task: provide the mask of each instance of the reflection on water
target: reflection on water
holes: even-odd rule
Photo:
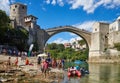
[[[83,76],[80,78],[71,78],[69,79],[66,75],[68,74],[65,74],[64,80],[60,83],[120,83],[120,65],[118,64],[89,64],[89,70],[90,74]]]

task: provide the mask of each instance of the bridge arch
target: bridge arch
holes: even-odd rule
[[[45,30],[46,31],[48,35],[44,43],[45,46],[45,44],[48,40],[49,38],[58,33],[63,32],[71,32],[75,34],[76,34],[84,39],[88,47],[90,48],[91,42],[91,32],[89,32],[85,30],[81,29],[71,26],[58,26],[60,27],[56,27]]]

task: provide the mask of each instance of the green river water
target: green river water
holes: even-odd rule
[[[120,64],[89,64],[88,67],[90,74],[86,74],[88,75],[83,76],[80,78],[74,77],[73,79],[73,77],[69,79],[68,78],[66,74],[64,77],[64,79],[59,83],[120,83]]]

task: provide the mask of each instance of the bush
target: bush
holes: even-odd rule
[[[117,48],[118,51],[120,51],[120,43],[114,43],[114,48]]]

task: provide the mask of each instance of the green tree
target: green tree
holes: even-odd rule
[[[120,51],[120,43],[114,43],[114,47],[117,48],[118,51]]]
[[[57,47],[58,52],[60,52],[64,51],[65,48],[63,44],[58,44]]]
[[[51,43],[53,44],[48,44],[47,47],[48,49],[53,50],[57,49],[57,44],[55,43]]]
[[[88,57],[88,49],[80,50],[81,51],[76,51],[72,48],[66,48],[65,50],[64,45],[60,44],[55,44],[51,43],[53,44],[47,44],[47,46],[46,47],[50,49],[47,49],[47,52],[49,52],[53,58],[58,58],[59,59],[64,58],[68,60],[69,61],[80,60],[84,60],[85,61]],[[54,44],[55,46],[56,47],[53,46]],[[54,49],[53,50],[53,48],[54,48]]]
[[[86,44],[87,43],[83,40],[79,40],[78,42],[81,46]]]
[[[21,50],[27,49],[27,45],[28,33],[25,29],[21,27],[22,28],[15,28],[15,29],[10,26],[10,20],[6,13],[4,11],[0,10],[0,44],[4,44],[2,45],[7,44],[11,46],[17,46],[17,48],[19,48]]]
[[[7,26],[10,21],[10,20],[6,13],[5,12],[5,11],[0,10],[0,28],[3,28]]]
[[[1,44],[4,43],[5,37],[7,34],[6,35],[7,32],[10,27],[9,22],[10,22],[9,18],[5,12],[5,11],[0,10],[0,42]]]

